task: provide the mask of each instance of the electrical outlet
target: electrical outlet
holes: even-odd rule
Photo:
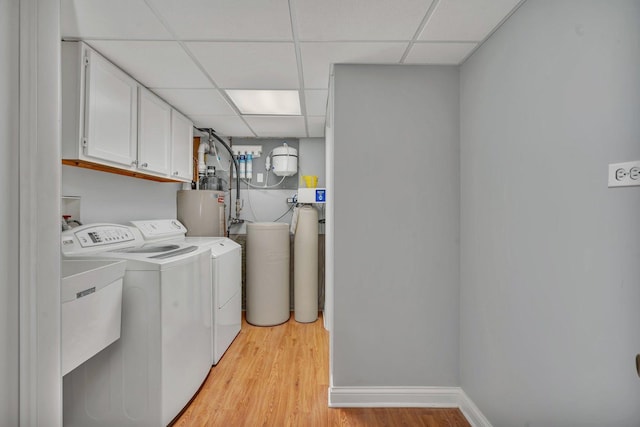
[[[610,164],[609,163],[608,187],[635,186],[640,186],[640,161]]]
[[[616,170],[615,177],[617,181],[623,181],[628,175],[624,168],[620,168]]]

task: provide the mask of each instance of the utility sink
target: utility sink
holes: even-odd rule
[[[127,261],[97,260],[64,260],[61,264],[61,295],[62,375],[65,375],[120,338],[123,278]]]

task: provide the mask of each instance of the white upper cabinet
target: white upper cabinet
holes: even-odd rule
[[[170,105],[145,88],[140,87],[139,96],[138,125],[138,168],[142,171],[155,173],[163,175],[169,175],[171,164],[171,125],[172,109]]]
[[[193,180],[193,122],[175,110],[172,110],[171,120],[172,138],[172,156],[171,154],[172,163],[171,174],[173,178],[189,181]]]
[[[135,168],[137,140],[137,82],[98,54],[80,43],[63,43],[62,53],[63,57],[62,77],[63,105],[62,125],[63,129],[63,158],[71,158],[85,160],[126,169]]]
[[[87,50],[85,54],[86,74],[85,115],[85,140],[83,144],[86,149],[85,155],[113,162],[129,167],[133,165],[136,158],[136,145],[137,131],[136,127],[137,111],[137,82],[92,51]]]
[[[141,85],[135,80],[83,42],[62,42],[62,157],[64,163],[79,166],[99,169],[134,176],[161,181],[192,181],[193,131],[192,122],[159,97]]]

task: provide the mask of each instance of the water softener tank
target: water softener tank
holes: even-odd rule
[[[287,321],[290,316],[290,286],[289,282],[290,250],[289,224],[284,223],[247,223],[246,259],[246,320],[253,325],[262,326],[268,326],[280,324]]]
[[[272,169],[274,174],[278,176],[291,176],[297,174],[297,169],[298,157],[296,148],[290,147],[285,143],[281,146],[273,149],[271,156],[272,160]]]
[[[294,316],[296,321],[304,323],[314,322],[318,315],[318,212],[313,206],[304,206],[299,209],[294,241]]]

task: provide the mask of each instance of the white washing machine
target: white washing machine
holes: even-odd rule
[[[115,258],[127,261],[123,284],[122,321],[121,339],[66,375],[63,380],[63,409],[64,425],[85,427],[166,426],[179,414],[198,390],[210,371],[212,339],[210,249],[177,241],[187,231],[178,221],[161,224],[157,232],[165,237],[146,245],[140,232],[133,227],[111,224],[85,225],[62,233],[62,252],[65,258]]]
[[[187,237],[177,239],[176,242],[210,249],[211,253],[212,321],[212,365],[216,365],[235,338],[241,330],[242,278],[242,247],[231,239],[220,237]],[[131,224],[139,230],[147,243],[156,242],[159,237],[158,229],[162,228],[160,225],[174,220],[150,220],[148,221],[132,221]]]

